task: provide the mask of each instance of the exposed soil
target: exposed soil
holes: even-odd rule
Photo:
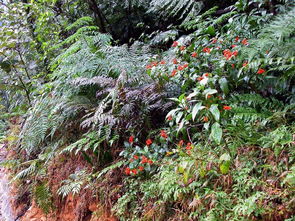
[[[92,196],[90,191],[83,191],[78,195],[74,197],[70,194],[66,199],[62,199],[54,193],[53,195],[53,201],[56,208],[51,214],[45,214],[38,206],[34,200],[31,200],[29,193],[23,194],[21,198],[19,194],[20,192],[18,184],[10,184],[8,179],[9,171],[2,168],[0,168],[0,221],[76,221],[116,221],[117,219],[113,217],[109,210],[105,208],[94,198]],[[69,158],[64,161],[56,159],[50,167],[47,179],[49,180],[50,188],[53,193],[59,188],[60,182],[70,174],[81,168],[86,169],[86,165],[82,163],[83,161],[76,158]],[[0,161],[4,160],[9,155],[7,150],[0,145]],[[6,187],[2,187],[4,183]],[[1,190],[5,190],[5,192],[1,192]],[[5,214],[1,214],[3,210]],[[73,163],[74,159],[76,163]],[[9,192],[8,190],[9,185]]]

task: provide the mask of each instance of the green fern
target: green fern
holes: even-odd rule
[[[198,15],[203,7],[203,3],[201,1],[189,0],[152,0],[150,4],[151,4],[151,8],[150,8],[149,12],[152,12],[157,13],[166,18],[172,18],[170,17],[176,18],[185,22],[188,22],[193,19]]]
[[[94,19],[92,17],[86,16],[84,17],[82,17],[78,19],[73,23],[65,28],[66,31],[68,31],[79,28],[84,26],[93,25],[94,23]]]
[[[213,23],[212,15],[217,11],[218,7],[214,7],[201,14],[202,15],[195,16],[195,18],[189,21],[186,21],[182,23],[180,27],[182,27],[187,30],[195,30],[204,31],[201,29],[205,29]]]
[[[23,166],[28,165],[30,166],[26,168],[17,173],[14,177],[13,180],[14,182],[14,180],[23,179],[31,175],[35,175],[34,176],[37,174],[40,161],[39,159],[35,159],[35,160],[28,161],[24,163],[23,163],[19,166]]]
[[[73,194],[73,196],[77,195],[81,190],[83,186],[84,186],[88,176],[85,170],[82,170],[75,173],[76,174],[71,174],[69,177],[69,179],[62,181],[62,186],[58,189],[57,194],[61,196],[64,198],[68,196],[69,194]]]
[[[79,140],[67,147],[62,150],[61,153],[69,153],[75,151],[75,154],[77,154],[81,152],[82,151],[86,152],[87,151],[90,149],[94,152],[98,150],[101,143],[105,141],[107,136],[103,135],[100,137],[99,137],[97,132],[95,131],[83,135],[85,137]]]
[[[53,206],[52,195],[48,186],[46,183],[43,183],[36,185],[34,188],[33,194],[37,204],[42,210],[42,211],[46,214],[50,213],[54,208]]]
[[[264,125],[271,120],[271,117],[275,114],[273,113],[281,111],[285,108],[284,103],[274,98],[265,98],[258,94],[253,93],[251,94],[239,94],[233,95],[229,102],[233,104],[238,106],[233,109],[233,111],[234,115],[232,119],[235,121],[242,120],[249,123],[254,123],[258,121],[263,123]]]
[[[95,174],[92,175],[95,177],[97,178],[95,179],[100,179],[103,175],[110,171],[120,167],[124,165],[125,161],[119,161],[116,163],[114,163],[100,171],[99,173]]]
[[[45,97],[39,100],[32,108],[28,118],[27,118],[25,123],[20,134],[19,141],[20,149],[25,149],[28,155],[39,153],[40,149],[40,145],[47,137],[49,135],[53,136],[58,127],[61,125],[64,119],[62,116],[53,115],[52,112],[54,109],[54,107],[56,100],[53,103],[52,100]]]
[[[287,78],[291,79],[294,78],[294,63],[295,49],[294,45],[295,39],[294,35],[295,31],[294,25],[295,19],[295,7],[291,7],[286,13],[276,16],[274,20],[264,26],[259,32],[259,34],[256,39],[249,41],[250,46],[243,49],[249,61],[249,66],[252,70],[256,70],[261,65],[267,65],[271,66],[271,72],[278,71],[282,72],[281,78]]]

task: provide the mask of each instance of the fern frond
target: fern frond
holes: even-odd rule
[[[67,180],[62,181],[62,186],[58,189],[57,194],[61,196],[64,198],[68,196],[70,194],[76,195],[80,192],[86,181],[86,179],[88,175],[85,170],[81,170],[83,171],[79,171],[74,174],[71,174]]]
[[[268,52],[267,58],[280,57],[287,59],[295,56],[295,48],[294,44],[295,38],[294,36],[295,30],[294,24],[295,20],[295,7],[292,7],[287,13],[281,14],[275,17],[275,19],[268,24],[266,24],[264,28],[260,30],[259,34],[256,39],[250,41],[250,48],[247,50],[252,52],[249,53],[249,60],[251,61],[256,55],[261,53],[265,54],[267,50]]]
[[[66,27],[66,31],[69,31],[74,29],[80,27],[88,25],[92,25],[94,23],[94,19],[92,17],[86,16],[84,17],[82,17],[80,18],[70,25]]]
[[[188,0],[152,0],[151,3],[151,7],[149,11],[147,12],[157,13],[166,18],[170,18],[172,17],[187,22],[195,18],[200,12],[203,7],[203,5],[202,1]]]
[[[32,175],[36,173],[38,168],[39,159],[34,160],[25,162],[25,164],[29,164],[31,165],[27,168],[22,170],[17,174],[16,174],[12,180],[14,181],[15,180],[22,179],[29,176],[30,175]]]
[[[122,166],[123,164],[124,166],[125,161],[120,161],[118,162],[113,164],[107,167],[102,170],[97,174],[92,175],[96,177],[96,179],[97,179],[101,178],[103,175],[110,171]]]
[[[42,183],[35,186],[34,191],[34,197],[38,206],[42,209],[42,211],[46,214],[50,213],[53,209],[52,195],[48,186],[46,183]]]

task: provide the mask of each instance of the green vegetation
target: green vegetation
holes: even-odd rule
[[[46,214],[53,214],[64,198],[71,194],[77,198],[82,191],[88,191],[121,220],[232,220],[295,220],[295,15],[295,6],[293,0],[241,0],[235,1],[143,0],[107,1],[103,0],[73,1],[60,0],[24,1],[17,0],[0,3],[0,138],[14,154],[3,165],[12,169],[15,175],[13,181],[20,185],[19,199],[26,195],[28,203],[34,200]],[[49,176],[57,176],[58,188],[52,188],[53,179]]]

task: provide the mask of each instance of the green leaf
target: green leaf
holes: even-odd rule
[[[180,121],[183,115],[183,112],[179,112],[176,117],[176,123],[178,124]]]
[[[205,96],[207,100],[208,95],[210,95],[214,94],[218,92],[216,89],[214,89],[208,88],[210,89],[206,89],[203,93]]]
[[[213,116],[216,121],[219,121],[220,119],[220,112],[218,108],[218,105],[216,104],[212,104],[214,105],[211,105],[210,109],[209,109]]]
[[[194,90],[194,92],[190,93],[187,97],[187,99],[191,99],[191,98],[196,96],[199,92],[198,90]]]
[[[182,110],[180,108],[176,108],[176,109],[171,110],[167,115],[166,117],[171,116],[173,117],[176,113],[177,111]]]
[[[207,131],[209,129],[210,123],[211,122],[208,122],[204,124],[204,127]]]
[[[185,122],[186,121],[182,120],[179,125],[177,132],[179,132],[183,127]]]
[[[227,79],[223,77],[223,78],[220,79],[219,82],[221,90],[225,93],[223,94],[228,94],[229,92],[228,83]]]
[[[209,26],[205,31],[205,33],[210,34],[208,35],[214,36],[216,34],[215,31],[214,27],[213,26]]]
[[[180,100],[176,98],[169,98],[169,100],[174,101],[178,103],[180,103]]]
[[[189,172],[187,171],[183,173],[183,180],[184,184],[187,184],[188,182],[189,176]]]
[[[230,161],[231,159],[230,155],[228,153],[226,153],[222,155],[221,154],[220,161]]]
[[[185,98],[185,94],[181,94],[178,99],[178,101],[182,102]]]
[[[177,167],[179,168],[177,168],[179,173],[184,173],[185,170],[184,167],[180,166]]]
[[[188,121],[192,119],[192,114],[188,114],[185,118],[186,121]]]
[[[205,108],[205,106],[202,106],[202,102],[200,102],[196,104],[193,108],[192,112],[192,116],[193,122],[196,116],[199,111]]]
[[[227,161],[223,163],[220,165],[220,170],[222,174],[227,174],[229,170],[230,165],[230,161]]]
[[[199,173],[202,178],[204,178],[205,177],[207,172],[206,169],[207,168],[202,167],[199,169]]]
[[[212,126],[211,128],[211,132],[210,136],[212,140],[213,140],[218,144],[220,144],[222,137],[222,128],[221,128],[219,123],[215,122]]]

